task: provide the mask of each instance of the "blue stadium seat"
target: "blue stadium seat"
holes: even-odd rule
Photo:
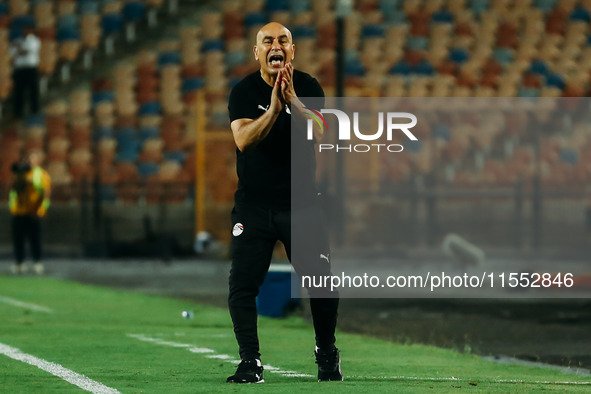
[[[315,26],[311,25],[299,25],[294,27],[291,31],[292,32],[292,36],[294,39],[301,38],[312,38],[316,37],[316,31]]]
[[[121,14],[110,13],[112,14],[103,14],[102,19],[101,26],[102,24],[103,35],[107,36],[119,33],[122,28],[123,19]]]
[[[186,93],[194,91],[205,87],[205,82],[203,78],[188,78],[183,80],[181,89],[182,93]]]
[[[27,27],[35,27],[35,18],[31,15],[23,15],[21,16],[17,16],[12,18],[10,27],[9,38],[11,40],[19,39],[20,38],[24,38],[24,29]]]
[[[115,132],[115,138],[117,142],[117,150],[116,161],[136,161],[138,157],[141,146],[141,142],[138,137],[136,129],[131,128],[123,128]]]
[[[164,159],[167,161],[175,161],[182,165],[185,162],[186,158],[186,153],[182,151],[170,151],[164,153]]]
[[[435,74],[435,70],[430,61],[425,59],[421,61],[416,65],[413,68],[414,73],[425,76],[432,76]]]
[[[116,154],[115,161],[120,162],[135,162],[138,160],[139,154],[139,147],[135,150],[127,150],[121,151]]]
[[[224,51],[225,45],[224,41],[221,39],[211,39],[211,40],[204,41],[200,50],[204,53],[211,51]]]
[[[399,11],[401,0],[379,0],[379,8],[385,16],[386,15]]]
[[[93,130],[92,134],[92,138],[94,141],[98,141],[102,139],[113,138],[114,134],[114,132],[112,128],[108,127],[101,127]]]
[[[141,105],[140,109],[139,110],[139,115],[158,115],[160,112],[160,103],[156,101],[150,101],[152,102],[147,102]]]
[[[80,35],[78,25],[78,17],[75,15],[64,15],[59,18],[56,38],[59,41],[76,40],[80,40]]]
[[[4,15],[8,14],[8,4],[4,3],[0,3],[0,15]]]
[[[569,164],[576,164],[578,161],[578,152],[571,148],[563,148],[559,154],[559,157],[562,162]]]
[[[534,5],[545,13],[547,13],[554,8],[555,4],[556,4],[557,0],[534,0]]]
[[[446,9],[442,9],[432,14],[431,22],[436,23],[453,23],[454,19],[453,14],[448,10]]]
[[[385,35],[385,31],[383,26],[379,25],[364,25],[361,32],[361,36],[365,38],[376,37],[384,37]]]
[[[429,39],[426,37],[415,36],[411,36],[409,35],[406,40],[406,44],[410,49],[417,50],[427,50],[429,46]]]
[[[356,49],[347,49],[345,53],[345,63],[349,62],[358,61],[360,60],[359,55]]]
[[[389,70],[389,74],[405,75],[409,75],[411,71],[411,68],[409,64],[406,60],[400,60]]]
[[[421,141],[412,141],[410,140],[403,143],[404,149],[405,151],[409,151],[412,153],[417,153],[422,149],[422,145]]]
[[[27,127],[34,126],[45,126],[45,116],[42,114],[35,114],[27,116],[25,123],[26,128]]]
[[[84,0],[82,1],[78,0],[80,13],[83,15],[88,14],[98,14],[100,10],[100,7],[99,0]]]
[[[441,139],[447,141],[451,138],[451,132],[450,128],[446,125],[440,124],[435,127],[433,131],[433,136],[434,134],[435,138]]]
[[[59,42],[71,40],[78,40],[80,39],[80,35],[77,29],[65,28],[59,28],[57,32],[56,38]]]
[[[520,97],[531,98],[540,97],[540,91],[539,89],[531,88],[520,88],[518,91],[517,96]]]
[[[489,5],[489,0],[472,0],[470,6],[470,8],[475,15],[479,15],[488,9]]]
[[[100,102],[105,101],[113,102],[114,98],[114,92],[109,90],[104,90],[106,91],[101,91],[93,92],[92,95],[92,101],[93,105],[95,105]]]
[[[290,6],[290,5],[288,0],[266,0],[265,9],[270,12],[280,11],[284,11],[289,10]]]
[[[227,53],[224,59],[225,64],[228,69],[231,69],[240,64],[243,64],[246,59],[246,56],[245,52],[241,51],[233,51]]]
[[[264,24],[266,24],[266,19],[263,13],[250,13],[246,15],[245,16],[243,21],[245,28],[249,28],[253,26]]]
[[[580,5],[578,5],[572,12],[570,15],[569,19],[573,21],[578,21],[589,22],[591,21],[591,17],[589,11],[584,7]]]
[[[451,48],[449,52],[449,60],[459,64],[462,64],[468,61],[469,57],[469,54],[467,50],[463,48]]]
[[[138,173],[142,178],[146,178],[151,175],[158,173],[159,169],[160,168],[158,164],[154,163],[145,162],[143,163],[138,163],[137,167]]]
[[[139,142],[139,136],[137,131],[135,128],[127,127],[123,127],[116,131],[114,134],[118,144],[118,147],[123,148],[127,145],[132,142]]]
[[[158,61],[158,66],[162,67],[163,66],[174,64],[180,64],[181,60],[181,56],[179,52],[162,52],[159,54]]]
[[[546,63],[542,60],[535,59],[531,61],[531,63],[530,67],[528,71],[531,73],[537,74],[545,76],[549,74],[549,69]]]
[[[550,87],[554,87],[558,88],[562,90],[564,89],[566,85],[564,81],[564,79],[560,74],[556,73],[550,73],[546,78],[546,85]]]
[[[385,22],[395,25],[400,24],[406,24],[408,23],[408,19],[405,13],[401,10],[397,10],[387,14],[384,14],[384,18]]]
[[[493,58],[497,61],[503,65],[507,65],[511,63],[513,61],[514,57],[514,53],[511,49],[505,48],[497,48],[493,50]]]
[[[139,130],[139,137],[140,141],[144,142],[148,139],[157,138],[159,138],[160,134],[160,131],[158,127],[144,127]]]
[[[292,14],[296,14],[307,11],[309,7],[309,0],[289,0],[289,7],[290,11]]]
[[[354,61],[347,62],[345,63],[344,70],[344,74],[348,76],[364,76],[365,74],[365,70],[360,60],[352,60]]]
[[[77,29],[78,27],[78,17],[75,15],[71,14],[67,14],[61,16],[58,21],[58,28],[68,28]]]
[[[129,1],[125,3],[122,11],[124,20],[127,22],[136,22],[140,21],[143,17],[145,13],[145,4],[140,1]]]

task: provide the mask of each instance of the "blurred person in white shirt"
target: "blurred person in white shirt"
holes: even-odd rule
[[[14,117],[18,119],[23,117],[26,102],[25,99],[28,95],[31,113],[38,113],[40,108],[39,97],[39,74],[38,69],[40,58],[41,41],[35,34],[34,29],[29,26],[24,28],[24,38],[17,39],[13,44],[10,52],[14,69],[13,74],[14,110]]]

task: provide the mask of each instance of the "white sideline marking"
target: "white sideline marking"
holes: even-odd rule
[[[53,313],[53,310],[49,308],[42,306],[34,304],[28,303],[12,298],[4,296],[0,296],[0,302],[1,302],[14,306],[32,310],[42,312],[49,313]]]
[[[232,361],[239,361],[237,360],[236,360],[232,357],[228,355],[224,354],[216,354],[212,355],[207,355],[206,358],[214,359],[218,359]]]
[[[516,383],[531,384],[566,385],[591,385],[591,382],[561,381],[530,381],[519,379],[490,379],[492,380],[484,379],[462,379],[454,377],[424,377],[402,376],[360,376],[345,376],[346,378],[372,380],[370,379],[391,380],[425,381],[447,381],[468,382],[499,383],[508,383],[512,384]]]
[[[192,347],[188,349],[190,352],[197,353],[212,353],[215,351],[213,350],[208,348]]]
[[[3,354],[12,359],[34,366],[62,379],[87,391],[97,394],[121,394],[118,390],[111,388],[89,378],[84,375],[75,372],[55,363],[44,360],[28,354],[24,353],[19,349],[0,343],[0,354]]]
[[[165,341],[157,338],[150,337],[140,334],[127,334],[128,337],[151,343],[167,346],[181,348],[188,348],[187,350],[194,353],[215,353],[205,355],[206,358],[213,359],[217,359],[234,364],[238,364],[242,361],[233,358],[232,356],[225,354],[216,354],[215,350],[207,348],[193,347],[193,345],[187,345],[169,341]],[[263,365],[264,369],[272,373],[280,374],[280,375],[288,377],[314,377],[313,375],[300,373],[295,371],[285,370],[266,364],[268,365]]]

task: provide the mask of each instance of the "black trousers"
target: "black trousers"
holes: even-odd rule
[[[41,220],[37,217],[26,215],[16,215],[12,217],[12,226],[13,246],[15,259],[17,264],[21,264],[24,260],[25,254],[25,243],[27,239],[30,243],[32,259],[36,262],[40,261],[41,257]]]
[[[311,206],[292,212],[288,210],[273,210],[240,203],[236,204],[232,212],[232,222],[234,227],[231,247],[232,263],[229,280],[229,308],[240,353],[242,359],[260,358],[257,325],[257,315],[256,298],[269,268],[275,244],[279,239],[284,245],[289,259],[298,275],[330,275],[329,251],[328,236],[324,216],[319,206]],[[316,346],[324,349],[334,346],[338,304],[338,294],[324,294],[322,289],[308,289],[311,310],[315,332]],[[298,250],[292,250],[292,230],[298,239],[294,244]],[[303,233],[305,239],[301,239]]]
[[[15,68],[13,72],[13,80],[14,84],[13,88],[14,96],[14,118],[22,118],[26,102],[24,97],[28,96],[30,103],[30,111],[33,113],[38,113],[40,109],[39,75],[37,67],[23,67],[19,68]]]

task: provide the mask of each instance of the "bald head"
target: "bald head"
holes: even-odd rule
[[[290,31],[286,27],[279,23],[275,22],[270,22],[264,26],[258,31],[256,39],[256,43],[258,44],[263,41],[264,37],[268,36],[272,33],[283,35],[287,37],[290,43],[292,43],[292,35]]]
[[[280,70],[284,68],[286,64],[290,63],[294,59],[295,46],[292,41],[292,34],[286,27],[279,23],[275,22],[271,22],[260,29],[257,34],[256,43],[253,49],[256,60],[260,63],[262,76],[268,83],[273,80]]]

